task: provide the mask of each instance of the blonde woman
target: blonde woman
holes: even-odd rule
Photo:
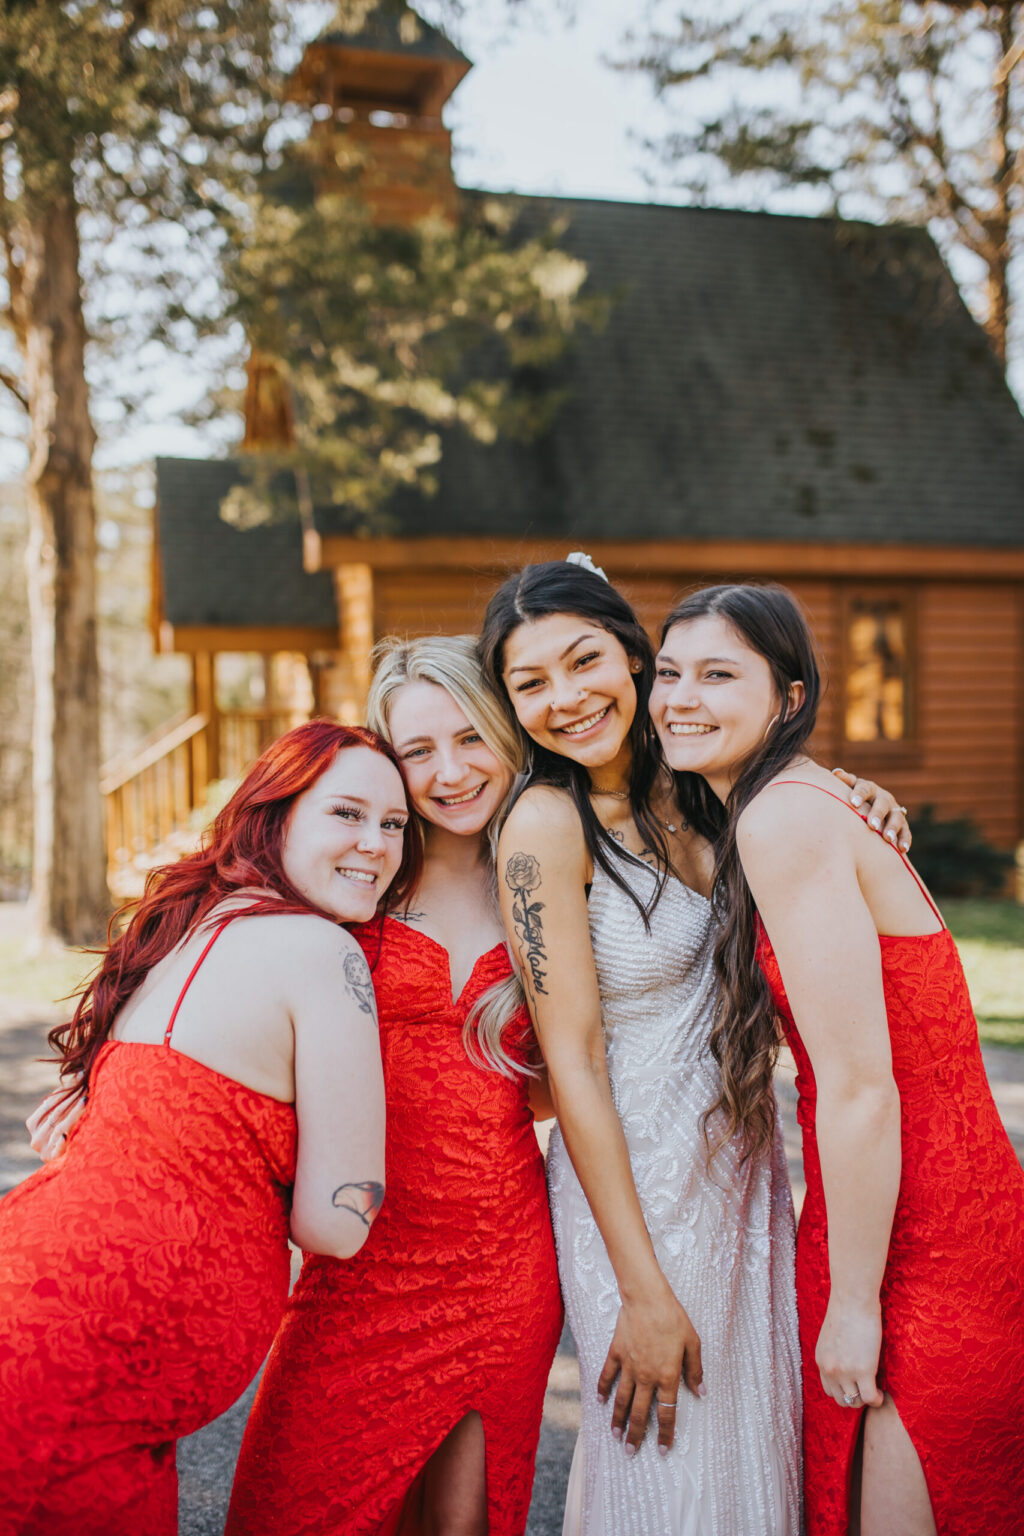
[[[395,748],[425,840],[424,872],[405,910],[355,931],[374,972],[387,1100],[387,1201],[357,1261],[338,1263],[308,1255],[270,1359],[244,1440],[228,1521],[227,1536],[291,1536],[314,1531],[359,1536],[520,1536],[526,1526],[545,1386],[562,1321],[554,1247],[530,1098],[543,1099],[533,1037],[508,957],[496,897],[489,834],[506,801],[520,760],[520,738],[482,678],[471,637],[431,637],[381,643],[367,716]]]

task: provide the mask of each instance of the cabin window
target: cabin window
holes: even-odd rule
[[[876,744],[907,744],[912,736],[912,618],[909,600],[897,596],[862,593],[849,596],[845,604],[844,625],[845,680],[844,715],[844,737],[848,743]]]

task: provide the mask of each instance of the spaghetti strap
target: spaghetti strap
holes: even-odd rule
[[[947,926],[941,913],[924,883],[903,851],[893,843],[882,837],[898,855],[906,868],[915,881],[933,913],[944,931]],[[783,785],[792,785],[814,789],[831,797],[848,809],[862,821],[858,811],[848,800],[821,785],[799,780],[776,780],[765,788],[777,787]],[[880,830],[877,835],[882,836]]]
[[[213,945],[227,926],[240,913],[232,913],[220,922],[207,942],[191,970],[178,997],[166,1028],[163,1042],[164,1046],[170,1046],[173,1028],[180,1008],[190,986]]]

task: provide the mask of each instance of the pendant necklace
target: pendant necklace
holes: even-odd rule
[[[629,790],[619,790],[592,788],[590,793],[595,796],[603,796],[622,801],[629,801]],[[679,830],[675,822],[664,819],[655,815],[655,819],[670,833],[674,834]]]

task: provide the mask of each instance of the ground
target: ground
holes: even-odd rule
[[[69,991],[89,967],[81,958],[55,948],[34,955],[30,952],[25,908],[15,903],[0,903],[0,1195],[38,1166],[24,1130],[24,1118],[55,1082],[53,1067],[38,1060],[46,1051],[46,1031],[67,1014],[52,999]],[[1024,911],[1006,903],[947,903],[947,915],[961,947],[983,1033],[986,1064],[994,1095],[1016,1150],[1024,1161],[1024,952]],[[253,1389],[226,1414],[180,1446],[181,1504],[179,1536],[220,1536],[238,1446]],[[560,1536],[563,1497],[579,1421],[578,1375],[571,1337],[565,1333],[548,1384],[535,1487],[527,1536]],[[791,1176],[798,1203],[803,1191],[791,1063],[784,1060],[779,1079]],[[1015,1045],[988,1043],[993,1037]]]

